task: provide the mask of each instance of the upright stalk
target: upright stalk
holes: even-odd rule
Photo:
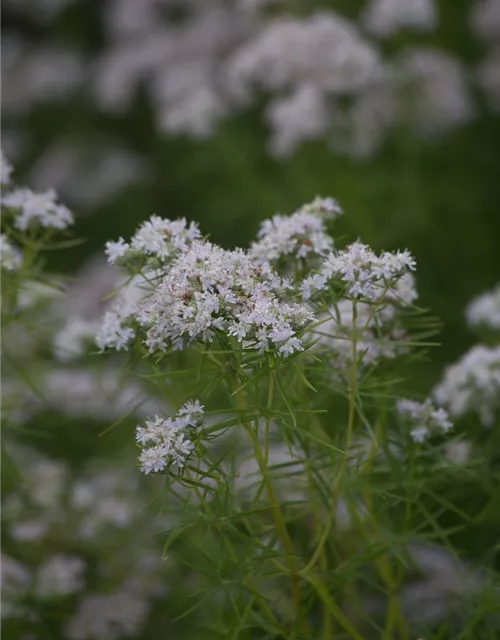
[[[271,506],[277,533],[280,540],[286,553],[290,572],[293,602],[298,618],[301,614],[301,598],[299,582],[299,576],[295,561],[293,544],[288,531],[287,526],[269,474],[267,466],[268,446],[268,430],[266,427],[266,454],[262,450],[257,435],[251,424],[242,418],[241,422],[250,439],[258,466],[263,479],[268,498]],[[239,409],[243,411],[247,408],[244,395],[244,391],[236,393],[236,399]],[[274,384],[274,374],[271,370],[269,378],[273,377],[273,381],[269,380],[268,408],[272,405]],[[235,384],[237,389],[239,386],[239,380],[236,375]]]

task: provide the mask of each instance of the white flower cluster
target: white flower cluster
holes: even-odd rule
[[[449,418],[448,413],[442,408],[436,408],[429,399],[422,403],[416,401],[405,399],[399,399],[397,402],[397,413],[406,420],[411,423],[412,427],[410,434],[412,438],[415,442],[420,443],[427,439],[433,432],[440,432],[445,433],[449,431],[453,425]]]
[[[481,38],[486,41],[500,40],[500,4],[499,0],[475,0],[471,9],[470,16],[470,24],[475,33]]]
[[[150,219],[141,225],[131,240],[130,244],[125,242],[122,237],[116,242],[106,242],[106,253],[109,264],[113,265],[123,259],[139,255],[153,256],[164,262],[170,260],[182,251],[186,251],[192,242],[201,238],[200,232],[197,225],[193,221],[188,225],[184,217],[173,221],[153,215]]]
[[[377,73],[380,63],[376,49],[363,39],[355,25],[346,19],[332,12],[322,11],[303,19],[290,16],[282,16],[272,21],[259,31],[255,38],[241,47],[229,62],[229,76],[234,84],[234,91],[245,96],[251,85],[259,85],[266,89],[277,90],[298,87],[314,78],[315,83],[324,90],[340,94],[356,91]]]
[[[471,120],[474,114],[474,108],[465,73],[461,64],[453,57],[436,48],[420,46],[404,51],[397,62],[395,73],[400,94],[400,102],[399,109],[401,117],[411,121],[424,136],[431,136],[464,124]]]
[[[409,347],[405,344],[409,339],[401,321],[400,310],[411,306],[417,298],[414,279],[411,274],[405,274],[397,284],[397,298],[387,298],[382,306],[358,302],[356,310],[356,320],[353,315],[353,302],[349,300],[341,300],[331,308],[321,324],[312,330],[313,338],[317,339],[317,346],[322,352],[333,356],[335,377],[347,371],[348,365],[352,363],[354,331],[356,332],[356,354],[360,373],[363,368],[377,363],[384,359],[392,359],[407,352]]]
[[[2,40],[2,80],[4,84],[2,107],[5,114],[25,114],[36,104],[55,103],[69,99],[82,85],[86,80],[86,62],[81,49],[65,47],[56,42],[34,45],[30,41],[20,39],[17,33],[8,30]]]
[[[411,626],[427,628],[440,624],[450,616],[450,601],[463,601],[467,598],[477,597],[486,586],[488,578],[472,563],[463,561],[456,552],[447,545],[443,546],[417,538],[410,540],[405,549],[412,567],[416,570],[414,579],[403,582],[400,595],[400,600],[403,614]],[[428,640],[432,636],[419,636],[419,640]],[[453,617],[460,616],[458,609],[454,609]]]
[[[100,326],[96,335],[96,344],[102,352],[107,348],[111,348],[118,351],[122,350],[126,350],[128,346],[135,336],[135,331],[130,327],[124,326],[124,322],[129,316],[123,316],[115,311],[110,311],[105,313]]]
[[[456,363],[446,368],[442,380],[435,388],[433,394],[438,404],[446,406],[452,416],[459,417],[471,412],[477,413],[483,425],[490,426],[494,423],[496,410],[500,409],[500,347],[489,347],[485,345],[479,344],[472,348]]]
[[[33,451],[7,446],[9,458],[16,465],[18,482],[13,490],[2,498],[3,523],[9,536],[9,554],[22,557],[22,563],[2,555],[2,617],[28,619],[45,600],[65,599],[61,635],[72,640],[113,640],[123,637],[137,637],[148,616],[153,601],[165,591],[160,551],[151,534],[165,526],[165,520],[148,514],[143,508],[139,479],[128,459],[119,465],[112,466],[102,461],[91,461],[84,471],[73,477],[74,470],[64,463],[44,458]],[[91,568],[105,585],[102,592],[88,592],[86,581],[88,567],[86,558],[92,558]],[[81,557],[73,555],[73,549],[81,550]],[[55,555],[50,552],[53,548],[59,549]]]
[[[362,22],[368,31],[379,37],[389,37],[402,28],[410,28],[421,31],[433,31],[437,25],[437,13],[434,0],[370,0],[363,13]]]
[[[32,577],[30,573],[21,563],[2,552],[1,559],[1,575],[0,573],[2,601],[1,618],[20,617],[24,616],[28,613],[21,604],[22,600],[30,591]]]
[[[442,51],[417,65],[411,58],[421,58],[420,49],[410,50],[410,61],[383,53],[379,43],[360,30],[359,26],[375,36],[388,37],[401,28],[430,32],[437,24],[436,0],[370,0],[358,24],[334,11],[323,10],[300,16],[290,15],[285,6],[268,11],[268,1],[239,0],[229,3],[220,0],[190,1],[183,21],[168,18],[164,10],[168,0],[145,0],[139,4],[126,0],[112,0],[101,13],[104,45],[91,65],[73,50],[62,51],[60,46],[48,46],[35,50],[16,36],[4,38],[5,90],[8,111],[26,110],[33,103],[64,98],[84,84],[101,109],[122,112],[129,107],[139,86],[144,86],[149,92],[159,128],[166,134],[186,134],[196,139],[211,135],[221,120],[254,100],[262,89],[270,94],[265,114],[271,129],[269,150],[278,157],[292,154],[304,140],[326,139],[335,151],[355,156],[374,154],[389,131],[402,121],[433,132],[459,125],[471,117],[469,94],[461,67]],[[481,32],[494,33],[495,0],[486,0],[471,18]],[[412,80],[412,100],[407,100],[407,81]]]
[[[383,65],[376,48],[363,38],[353,23],[333,12],[322,11],[305,18],[281,16],[264,25],[228,59],[229,90],[242,102],[249,102],[256,86],[262,88],[271,94],[271,100],[265,113],[271,128],[270,151],[278,156],[290,156],[303,141],[323,137],[332,129],[337,99],[343,96],[356,97],[359,92],[379,83],[383,76]]]
[[[29,189],[23,188],[13,190],[13,191],[2,197],[1,202],[3,206],[14,210],[15,214],[14,226],[21,231],[25,231],[33,225],[38,224],[46,228],[52,228],[62,230],[73,224],[74,221],[71,212],[65,206],[56,203],[57,196],[54,190],[50,189],[43,193],[34,193]]]
[[[303,142],[321,138],[330,129],[332,116],[329,103],[323,91],[312,82],[307,82],[292,90],[283,97],[275,97],[266,109],[266,116],[271,132],[268,146],[271,154],[277,157],[290,157]]]
[[[12,245],[5,234],[0,234],[0,264],[2,268],[8,271],[15,271],[22,265],[22,255],[21,251]]]
[[[96,344],[102,352],[108,347],[118,351],[127,349],[130,343],[136,336],[135,330],[130,326],[138,310],[140,301],[151,293],[153,284],[158,278],[158,274],[149,270],[144,276],[140,275],[135,276],[125,283],[118,293],[111,309],[104,314],[96,335]],[[109,242],[107,254],[109,258]]]
[[[94,319],[86,319],[78,316],[74,316],[69,318],[60,331],[55,335],[53,343],[54,351],[54,357],[61,362],[66,362],[79,357],[85,352],[85,348],[87,344],[91,344],[94,340],[96,332],[98,328],[98,322]]]
[[[470,302],[466,309],[466,318],[470,327],[485,327],[496,331],[500,330],[500,283],[492,291],[481,295]]]
[[[129,0],[114,0],[103,14],[105,18],[103,29],[108,37],[105,49],[95,68],[96,73],[92,80],[92,90],[100,107],[121,112],[129,105],[138,86],[144,82],[149,89],[157,114],[157,122],[162,131],[170,133],[187,133],[196,138],[202,138],[212,133],[215,125],[226,112],[228,102],[223,86],[222,63],[228,53],[258,27],[254,13],[243,9],[239,1],[230,4],[214,0],[189,3],[189,17],[180,24],[164,19],[162,2],[144,2],[139,5]]]
[[[317,197],[313,202],[302,207],[296,212],[290,216],[276,215],[262,223],[258,235],[259,241],[253,243],[249,252],[252,257],[265,260],[277,260],[283,256],[291,256],[295,258],[305,258],[312,254],[321,256],[330,252],[333,248],[333,241],[326,231],[324,219],[333,218],[341,214],[342,210],[338,203],[331,198],[323,198]]]
[[[117,420],[127,413],[142,419],[151,413],[166,410],[165,404],[152,396],[148,389],[134,380],[126,380],[120,367],[106,366],[95,371],[88,367],[82,368],[44,368],[32,371],[30,380],[39,393],[22,381],[7,379],[5,373],[2,388],[2,413],[8,415],[10,420],[18,424],[24,424],[43,412],[49,411],[75,419],[90,419],[106,422]]]
[[[70,595],[82,590],[85,586],[83,575],[85,568],[84,562],[79,557],[58,554],[51,557],[41,566],[37,573],[35,588],[35,592],[38,598],[47,599]]]
[[[150,351],[164,350],[170,347],[180,349],[194,341],[211,342],[220,331],[261,352],[272,350],[285,357],[303,349],[302,343],[295,333],[313,319],[313,315],[304,304],[285,301],[285,294],[292,286],[276,274],[268,262],[255,262],[243,250],[227,251],[208,242],[195,242],[188,251],[180,254],[151,296],[141,303],[138,315],[139,321],[148,330],[145,342]]]
[[[331,283],[339,283],[343,285],[347,297],[358,300],[380,303],[387,298],[398,301],[398,282],[417,266],[415,261],[408,250],[394,252],[383,252],[379,257],[366,245],[359,242],[355,242],[342,251],[333,252],[328,255],[321,266],[318,273],[305,279],[302,284],[302,291],[304,299],[310,299],[315,293],[327,289]]]
[[[37,194],[26,188],[12,188],[11,181],[12,166],[8,162],[0,149],[0,176],[1,188],[0,201],[2,209],[2,217],[5,222],[6,233],[0,234],[0,266],[7,271],[14,271],[20,268],[23,258],[22,252],[11,240],[9,233],[13,227],[19,231],[24,232],[38,227],[61,230],[66,228],[74,222],[71,212],[64,206],[56,203],[56,195],[54,190],[50,190],[44,193]]]
[[[69,640],[117,640],[121,638],[134,638],[142,627],[149,612],[149,604],[137,593],[128,593],[125,589],[109,593],[102,593],[92,594],[84,598],[80,603],[76,613],[67,626],[67,633]]]
[[[485,93],[491,108],[496,112],[500,111],[500,0],[476,0],[471,9],[470,16],[470,24],[476,36],[482,40],[487,47],[486,55],[477,68],[477,81]]]
[[[37,190],[44,190],[52,186],[63,199],[78,203],[79,215],[85,214],[98,206],[113,200],[119,193],[149,181],[154,175],[154,169],[146,159],[129,149],[122,140],[109,135],[105,135],[90,131],[88,136],[76,145],[69,135],[61,135],[38,157],[29,173],[29,183]]]
[[[170,465],[175,465],[180,468],[184,466],[186,460],[195,446],[187,437],[189,431],[200,426],[203,416],[203,406],[197,401],[189,401],[181,407],[175,417],[163,418],[157,415],[152,419],[146,420],[145,427],[138,426],[136,432],[136,440],[142,448],[140,457],[141,469],[145,474],[162,471]]]
[[[400,122],[409,123],[426,135],[433,135],[467,122],[474,114],[464,71],[458,61],[440,50],[428,47],[412,47],[389,59],[383,59],[377,46],[363,38],[354,25],[335,13],[323,11],[308,18],[279,17],[261,30],[230,58],[230,88],[247,99],[256,84],[271,93],[271,101],[267,109],[267,117],[271,127],[271,153],[283,156],[292,154],[302,141],[325,136],[337,152],[354,156],[368,156],[375,152],[388,132]],[[374,0],[365,13],[364,20],[378,35],[388,35],[403,26],[426,30],[432,29],[437,21],[434,3],[430,0]],[[340,98],[347,95],[351,98],[346,104]]]

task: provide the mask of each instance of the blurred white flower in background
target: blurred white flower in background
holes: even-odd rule
[[[9,553],[17,553],[20,560],[2,555],[2,615],[6,618],[21,617],[26,620],[37,612],[33,602],[57,599],[70,598],[66,616],[68,637],[100,640],[107,638],[135,637],[148,617],[153,600],[166,592],[165,565],[161,560],[161,550],[153,536],[165,523],[165,518],[146,512],[137,474],[130,459],[112,463],[108,460],[88,460],[84,468],[77,471],[65,462],[53,460],[25,448],[9,446],[6,451],[18,474],[15,488],[7,490],[3,502],[3,519],[8,538]],[[40,534],[36,536],[18,535],[23,524],[33,527],[38,521]],[[94,593],[90,584],[93,575],[99,577],[101,593]],[[55,546],[58,551],[55,555],[46,552]]]
[[[12,245],[4,234],[0,234],[0,263],[2,268],[11,271],[18,269],[22,263],[22,255],[21,251]]]
[[[18,115],[40,102],[70,98],[74,91],[84,86],[99,110],[119,114],[128,112],[140,87],[148,92],[159,130],[168,135],[187,135],[199,140],[215,133],[222,119],[241,111],[268,94],[263,113],[270,129],[269,151],[279,157],[290,156],[305,141],[323,138],[335,152],[361,158],[375,154],[389,133],[401,123],[415,127],[418,133],[435,135],[465,124],[475,115],[466,73],[452,53],[415,45],[391,54],[382,51],[375,37],[389,37],[402,28],[412,30],[418,35],[436,28],[439,16],[434,0],[368,0],[356,22],[326,8],[309,15],[293,16],[285,3],[262,0],[237,0],[229,5],[221,0],[190,0],[182,3],[172,0],[114,0],[100,7],[98,14],[103,29],[104,45],[88,60],[48,38],[39,48],[29,45],[14,32],[8,32],[3,40],[4,112],[15,119],[4,128],[7,134],[15,128]],[[80,165],[79,152],[55,145],[39,162],[36,170],[42,185],[53,185],[91,207],[129,184],[146,179],[149,168],[128,149],[103,152],[93,171]],[[498,0],[478,0],[470,12],[471,24],[478,36],[493,44],[498,35]],[[498,96],[496,56],[487,56],[477,72],[484,90]],[[60,3],[55,2],[53,12],[47,11],[55,20]],[[59,175],[59,180],[51,179],[51,171]],[[33,3],[26,0],[21,5],[29,8]]]
[[[500,111],[500,46],[491,49],[488,55],[481,64],[478,69],[478,81],[487,95],[492,110],[496,111]]]
[[[420,31],[432,31],[437,25],[437,12],[434,0],[369,0],[362,16],[362,23],[368,31],[379,37],[389,37],[402,28],[411,28]]]
[[[473,31],[486,47],[486,53],[476,69],[477,82],[486,95],[490,108],[496,112],[500,111],[500,0],[476,0],[470,11],[470,24]]]
[[[42,193],[34,193],[29,189],[23,188],[21,189],[16,189],[1,198],[2,206],[15,210],[14,226],[21,231],[25,231],[31,226],[38,224],[47,228],[64,229],[74,223],[73,216],[67,207],[56,203],[57,195],[54,188]]]
[[[397,401],[396,407],[398,414],[410,424],[412,428],[410,432],[410,436],[415,442],[420,443],[424,441],[434,433],[447,433],[453,426],[448,414],[444,409],[435,407],[429,399],[423,402],[419,402],[412,400],[402,398]]]
[[[86,81],[86,62],[81,52],[56,44],[36,46],[27,44],[19,38],[8,33],[2,37],[2,102],[3,116],[15,115],[19,116],[21,112],[26,112],[34,105],[40,103],[53,103],[63,101],[71,97]]]
[[[470,23],[473,30],[478,37],[486,41],[494,41],[500,39],[500,0],[475,0],[470,11]]]
[[[491,426],[494,422],[495,414],[500,408],[500,347],[489,347],[485,345],[479,344],[473,347],[455,364],[449,366],[445,369],[443,377],[434,390],[434,397],[437,403],[446,407],[453,417],[460,417],[470,412],[476,412],[484,426]]]
[[[85,569],[85,563],[79,558],[70,556],[58,555],[53,555],[38,569],[35,581],[35,592],[37,596],[42,599],[48,599],[60,596],[67,596],[82,590],[84,586],[83,574]]]
[[[85,146],[77,145],[69,139],[62,139],[51,146],[39,157],[30,171],[29,182],[36,188],[44,189],[52,186],[66,199],[73,201],[77,206],[80,213],[104,204],[125,188],[151,180],[154,173],[146,160],[121,145],[114,138],[98,137],[85,142]]]
[[[496,331],[500,330],[500,283],[491,291],[483,294],[477,297],[470,302],[466,309],[466,319],[469,326],[473,328],[481,327],[491,329]]]
[[[114,640],[119,638],[136,637],[149,612],[149,603],[139,594],[124,591],[118,591],[110,593],[93,594],[81,599],[77,612],[67,625],[66,630],[69,640]]]
[[[23,616],[27,613],[21,603],[22,599],[30,590],[32,577],[30,573],[21,563],[10,557],[2,553],[1,560],[1,589],[2,601],[1,614],[2,618],[7,618],[15,616]]]
[[[401,118],[408,117],[424,135],[432,135],[467,122],[474,116],[474,108],[464,71],[459,61],[439,49],[419,47],[404,51],[398,61],[396,72],[402,92],[400,106]]]

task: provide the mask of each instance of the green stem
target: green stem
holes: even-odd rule
[[[192,488],[193,488],[200,502],[200,504],[206,511],[213,521],[218,532],[222,537],[232,560],[236,566],[240,565],[241,560],[228,537],[224,533],[222,526],[220,524],[216,524],[217,520],[213,511],[210,507],[201,493],[199,487],[193,482]],[[265,602],[263,597],[260,601],[260,605],[265,612],[269,617],[273,624],[278,624],[272,612]],[[252,596],[250,599],[244,614],[246,616],[256,596]],[[190,471],[186,468],[185,472],[187,477],[194,480]],[[249,579],[248,584],[252,587],[252,591],[256,592]],[[243,586],[246,586],[245,581],[243,581]]]
[[[349,386],[349,403],[346,442],[345,448],[335,486],[331,506],[327,518],[327,522],[315,551],[308,564],[301,570],[301,574],[306,574],[312,569],[320,557],[334,522],[339,498],[341,481],[347,466],[347,460],[351,445],[355,416],[355,404],[357,392],[357,327],[356,323],[357,317],[357,304],[354,300],[353,305],[352,336],[352,361]]]
[[[299,583],[299,576],[296,565],[293,546],[281,508],[268,472],[266,456],[262,450],[256,434],[251,424],[242,419],[242,425],[247,433],[252,443],[255,456],[259,468],[272,510],[278,536],[287,555],[292,586],[292,595],[295,609],[297,616],[301,616],[301,597]],[[244,391],[236,394],[238,408],[244,410],[246,407],[244,396]],[[273,380],[273,385],[270,384],[268,396],[268,405],[272,404],[273,398],[272,391],[274,388],[274,374],[271,370],[270,375]],[[240,387],[240,383],[236,375],[235,386],[236,390]],[[268,444],[267,439],[268,431],[266,428],[266,452],[268,452]]]

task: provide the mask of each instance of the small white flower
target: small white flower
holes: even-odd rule
[[[146,331],[145,344],[151,352],[173,348],[181,349],[194,341],[211,342],[220,331],[244,341],[246,346],[262,351],[269,349],[277,350],[280,340],[275,332],[279,329],[279,335],[295,336],[297,330],[307,324],[313,317],[306,305],[284,302],[284,296],[290,284],[275,273],[267,261],[256,262],[242,250],[226,251],[208,242],[197,240],[175,257],[152,294],[138,304],[137,319]],[[289,348],[298,347],[299,341],[290,341]]]
[[[130,247],[121,236],[117,242],[110,241],[106,242],[106,247],[105,252],[109,264],[114,265],[118,259],[124,256],[126,252],[130,249]]]
[[[445,449],[445,454],[447,459],[451,462],[458,465],[466,464],[470,457],[472,447],[470,442],[462,440],[462,441],[453,442],[448,444]]]
[[[131,240],[131,247],[140,250],[146,255],[152,255],[164,260],[172,258],[180,251],[185,251],[190,244],[201,237],[199,230],[196,224],[192,222],[189,226],[184,218],[172,221],[168,219],[163,219],[153,214],[150,219],[142,224]]]
[[[157,415],[153,418],[145,420],[145,427],[138,426],[136,430],[136,441],[143,448],[139,458],[141,469],[145,474],[160,472],[172,463],[181,469],[194,448],[194,444],[187,437],[189,431],[199,426],[203,417],[203,407],[198,400],[192,400],[185,403],[179,410],[176,416],[164,418]]]
[[[397,404],[397,411],[401,417],[405,419],[415,427],[410,432],[412,439],[416,442],[422,442],[434,432],[441,432],[447,433],[453,426],[448,414],[444,409],[435,407],[429,398],[422,403],[416,401],[405,399],[398,399]]]
[[[431,411],[430,417],[434,424],[445,432],[449,431],[453,427],[453,423],[449,420],[449,416],[447,412],[442,408],[438,408],[438,409]]]
[[[437,22],[437,14],[434,0],[370,0],[363,16],[363,22],[368,31],[380,37],[389,37],[399,29],[404,28],[410,28],[421,31],[429,31],[435,29]]]
[[[20,563],[14,559],[2,553],[1,558],[1,564],[2,570],[1,574],[2,590],[2,594],[9,592],[15,592],[22,593],[28,590],[31,580],[30,572]]]
[[[356,301],[356,319],[354,323],[354,304],[352,300],[342,299],[329,309],[328,313],[321,317],[322,322],[311,331],[313,339],[317,341],[315,347],[332,360],[334,377],[344,379],[346,374],[351,368],[353,352],[353,329],[356,328],[356,355],[359,374],[366,368],[386,359],[392,359],[407,352],[409,348],[406,343],[409,339],[402,321],[400,310],[414,301],[416,294],[413,284],[413,276],[407,275],[411,280],[411,286],[403,277],[395,288],[397,295],[386,300],[386,304],[375,308],[372,304]]]
[[[414,442],[419,443],[420,443],[424,442],[427,438],[429,434],[429,429],[426,427],[420,427],[413,429],[409,432]]]
[[[148,614],[149,606],[147,599],[134,591],[130,593],[124,590],[111,593],[93,594],[87,595],[80,601],[76,612],[70,620],[66,628],[66,633],[69,640],[116,640],[123,637],[133,638],[137,636]]]
[[[56,194],[54,190],[50,189],[43,193],[34,193],[29,189],[24,188],[17,189],[2,197],[2,205],[14,209],[15,213],[14,226],[21,231],[26,231],[31,224],[37,223],[44,227],[62,230],[73,224],[74,220],[72,214],[65,206],[56,203]]]
[[[333,241],[326,231],[323,219],[332,218],[342,213],[340,206],[331,198],[323,198],[317,197],[314,201],[302,207],[296,212],[290,216],[275,215],[272,219],[263,221],[259,233],[259,241],[252,244],[249,255],[255,258],[265,260],[276,260],[282,256],[290,255],[296,258],[306,258],[309,254],[316,255],[324,255],[333,249]]]
[[[476,298],[467,306],[466,313],[466,319],[470,327],[482,327],[489,328],[493,330],[500,330],[500,284],[490,292],[481,295]]]
[[[200,404],[199,400],[190,401],[187,402],[179,409],[178,414],[182,416],[183,415],[190,416],[188,417],[194,416],[203,415],[204,406]]]
[[[74,317],[68,319],[65,325],[55,336],[53,344],[54,348],[54,355],[59,361],[64,362],[81,356],[84,352],[86,343],[90,344],[95,335],[97,324],[97,320],[88,320],[78,317]]]
[[[49,526],[47,521],[39,519],[34,519],[32,520],[27,520],[15,522],[9,527],[9,533],[15,540],[23,542],[30,542],[42,540],[46,534]]]
[[[498,41],[500,34],[500,10],[498,0],[477,0],[472,7],[470,15],[470,23],[472,28],[476,35],[488,43]]]
[[[22,261],[22,255],[21,251],[12,245],[5,234],[0,234],[0,264],[2,268],[8,271],[14,271],[20,268]]]
[[[164,470],[168,463],[168,458],[170,454],[170,450],[165,447],[157,445],[157,446],[148,448],[143,450],[139,458],[139,461],[141,465],[141,470],[146,474],[159,472]]]
[[[416,262],[408,251],[384,252],[378,256],[366,245],[356,241],[344,250],[330,253],[325,259],[318,273],[305,279],[302,284],[302,291],[304,299],[308,299],[317,291],[323,290],[329,281],[344,284],[347,296],[357,299],[363,299],[379,303],[386,299],[397,300],[401,279],[406,278],[405,283],[408,287],[408,273],[416,268]]]
[[[117,313],[110,311],[105,314],[98,332],[96,336],[96,343],[101,351],[110,348],[118,351],[126,349],[135,336],[134,330],[128,327],[124,327],[122,323],[123,318]]]
[[[485,426],[489,426],[494,422],[495,414],[500,408],[500,347],[489,347],[485,345],[479,344],[469,350],[457,363],[446,368],[442,380],[435,388],[433,394],[438,404],[445,406],[452,416],[459,417],[471,412],[476,412]]]
[[[40,568],[37,573],[36,578],[35,590],[38,597],[44,599],[49,599],[54,597],[67,596],[71,595],[83,589],[84,585],[83,575],[85,568],[84,562],[79,558],[71,556],[56,555],[49,558]]]

